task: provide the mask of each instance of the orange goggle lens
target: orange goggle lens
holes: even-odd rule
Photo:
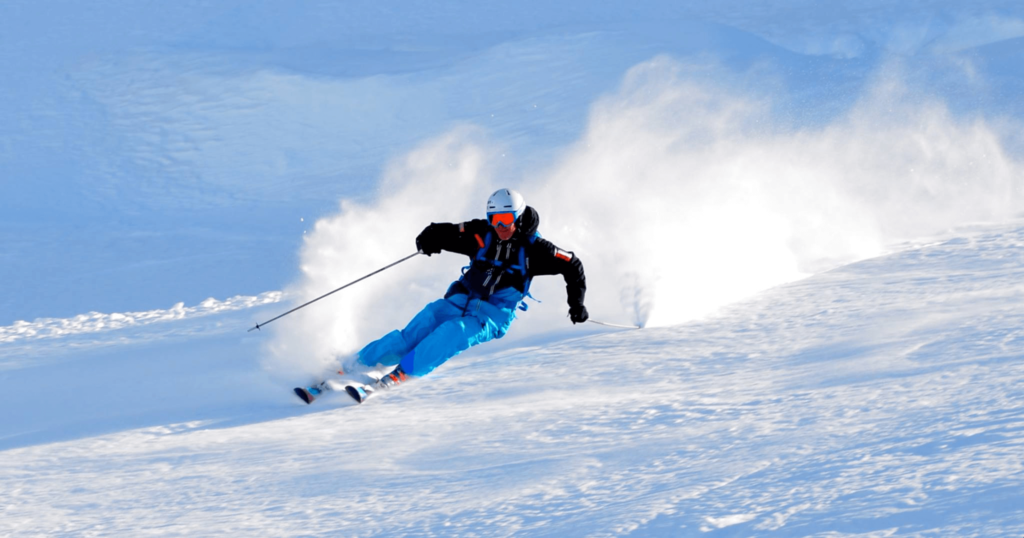
[[[515,221],[515,217],[514,213],[507,212],[505,213],[497,213],[490,215],[490,222],[492,226],[496,227],[509,228],[513,226]]]

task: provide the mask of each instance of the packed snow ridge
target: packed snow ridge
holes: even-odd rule
[[[63,337],[87,333],[96,333],[171,321],[202,317],[225,312],[245,309],[280,302],[284,294],[279,291],[268,291],[255,296],[235,296],[222,301],[210,297],[196,306],[186,307],[181,301],[168,309],[159,309],[141,312],[111,313],[92,312],[69,318],[41,318],[31,322],[18,321],[9,326],[0,327],[0,343],[11,343],[21,340],[32,340]]]

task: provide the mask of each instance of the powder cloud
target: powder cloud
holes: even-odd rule
[[[878,255],[895,243],[942,232],[961,223],[1008,220],[1019,210],[1022,194],[1022,163],[1006,153],[997,131],[982,117],[957,117],[939,100],[926,98],[903,85],[897,69],[884,70],[854,108],[825,125],[795,126],[777,117],[770,93],[738,90],[708,75],[708,68],[659,57],[630,69],[618,90],[593,103],[585,133],[542,170],[525,175],[521,180],[496,182],[498,146],[475,129],[464,126],[428,142],[387,167],[377,199],[368,205],[342,200],[337,214],[320,220],[301,250],[301,279],[288,289],[288,295],[305,301],[414,251],[413,238],[429,221],[459,221],[482,217],[485,198],[499,186],[519,189],[540,214],[542,235],[584,260],[588,282],[587,305],[593,317],[612,322],[668,326],[699,317],[757,292],[841,264]],[[393,328],[401,328],[423,305],[441,296],[466,259],[449,254],[431,258],[419,257],[345,292],[345,299],[304,310],[282,321],[268,347],[267,366],[273,369],[314,374]],[[536,279],[532,293],[545,302],[521,314],[512,332],[532,334],[567,326],[564,285],[557,276]]]

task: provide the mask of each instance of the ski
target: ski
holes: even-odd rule
[[[407,375],[399,367],[378,379],[367,376],[372,382],[368,384],[355,381],[345,383],[345,392],[358,403],[363,403],[371,397],[377,390],[389,389],[409,379]],[[324,381],[314,386],[304,387],[297,387],[292,390],[305,404],[310,404],[324,393],[336,389],[328,381]],[[345,375],[344,372],[339,371],[339,375]]]
[[[315,385],[306,387],[297,387],[293,389],[296,395],[307,404],[311,404],[316,398],[322,395],[326,392],[333,390],[332,384],[325,380]]]
[[[317,396],[321,395],[323,391],[315,387],[296,387],[294,390],[295,394],[307,404],[311,404],[315,400]]]
[[[358,403],[363,403],[378,391],[391,389],[407,381],[409,377],[399,366],[384,375],[371,384],[349,383],[345,388],[346,392]]]
[[[345,387],[347,394],[353,398],[358,403],[364,403],[374,392],[373,387],[366,385],[358,385],[350,384]]]
[[[350,384],[345,387],[346,393],[354,399],[358,403],[363,403],[374,393],[375,388],[369,385],[355,384]],[[297,387],[293,389],[295,394],[306,404],[310,404],[326,391],[316,387]]]

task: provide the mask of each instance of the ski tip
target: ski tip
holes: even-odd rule
[[[358,403],[363,403],[366,399],[368,397],[368,393],[361,387],[349,385],[345,389],[348,394]]]
[[[303,400],[306,404],[310,404],[316,399],[306,388],[298,387],[293,390],[299,398]]]

